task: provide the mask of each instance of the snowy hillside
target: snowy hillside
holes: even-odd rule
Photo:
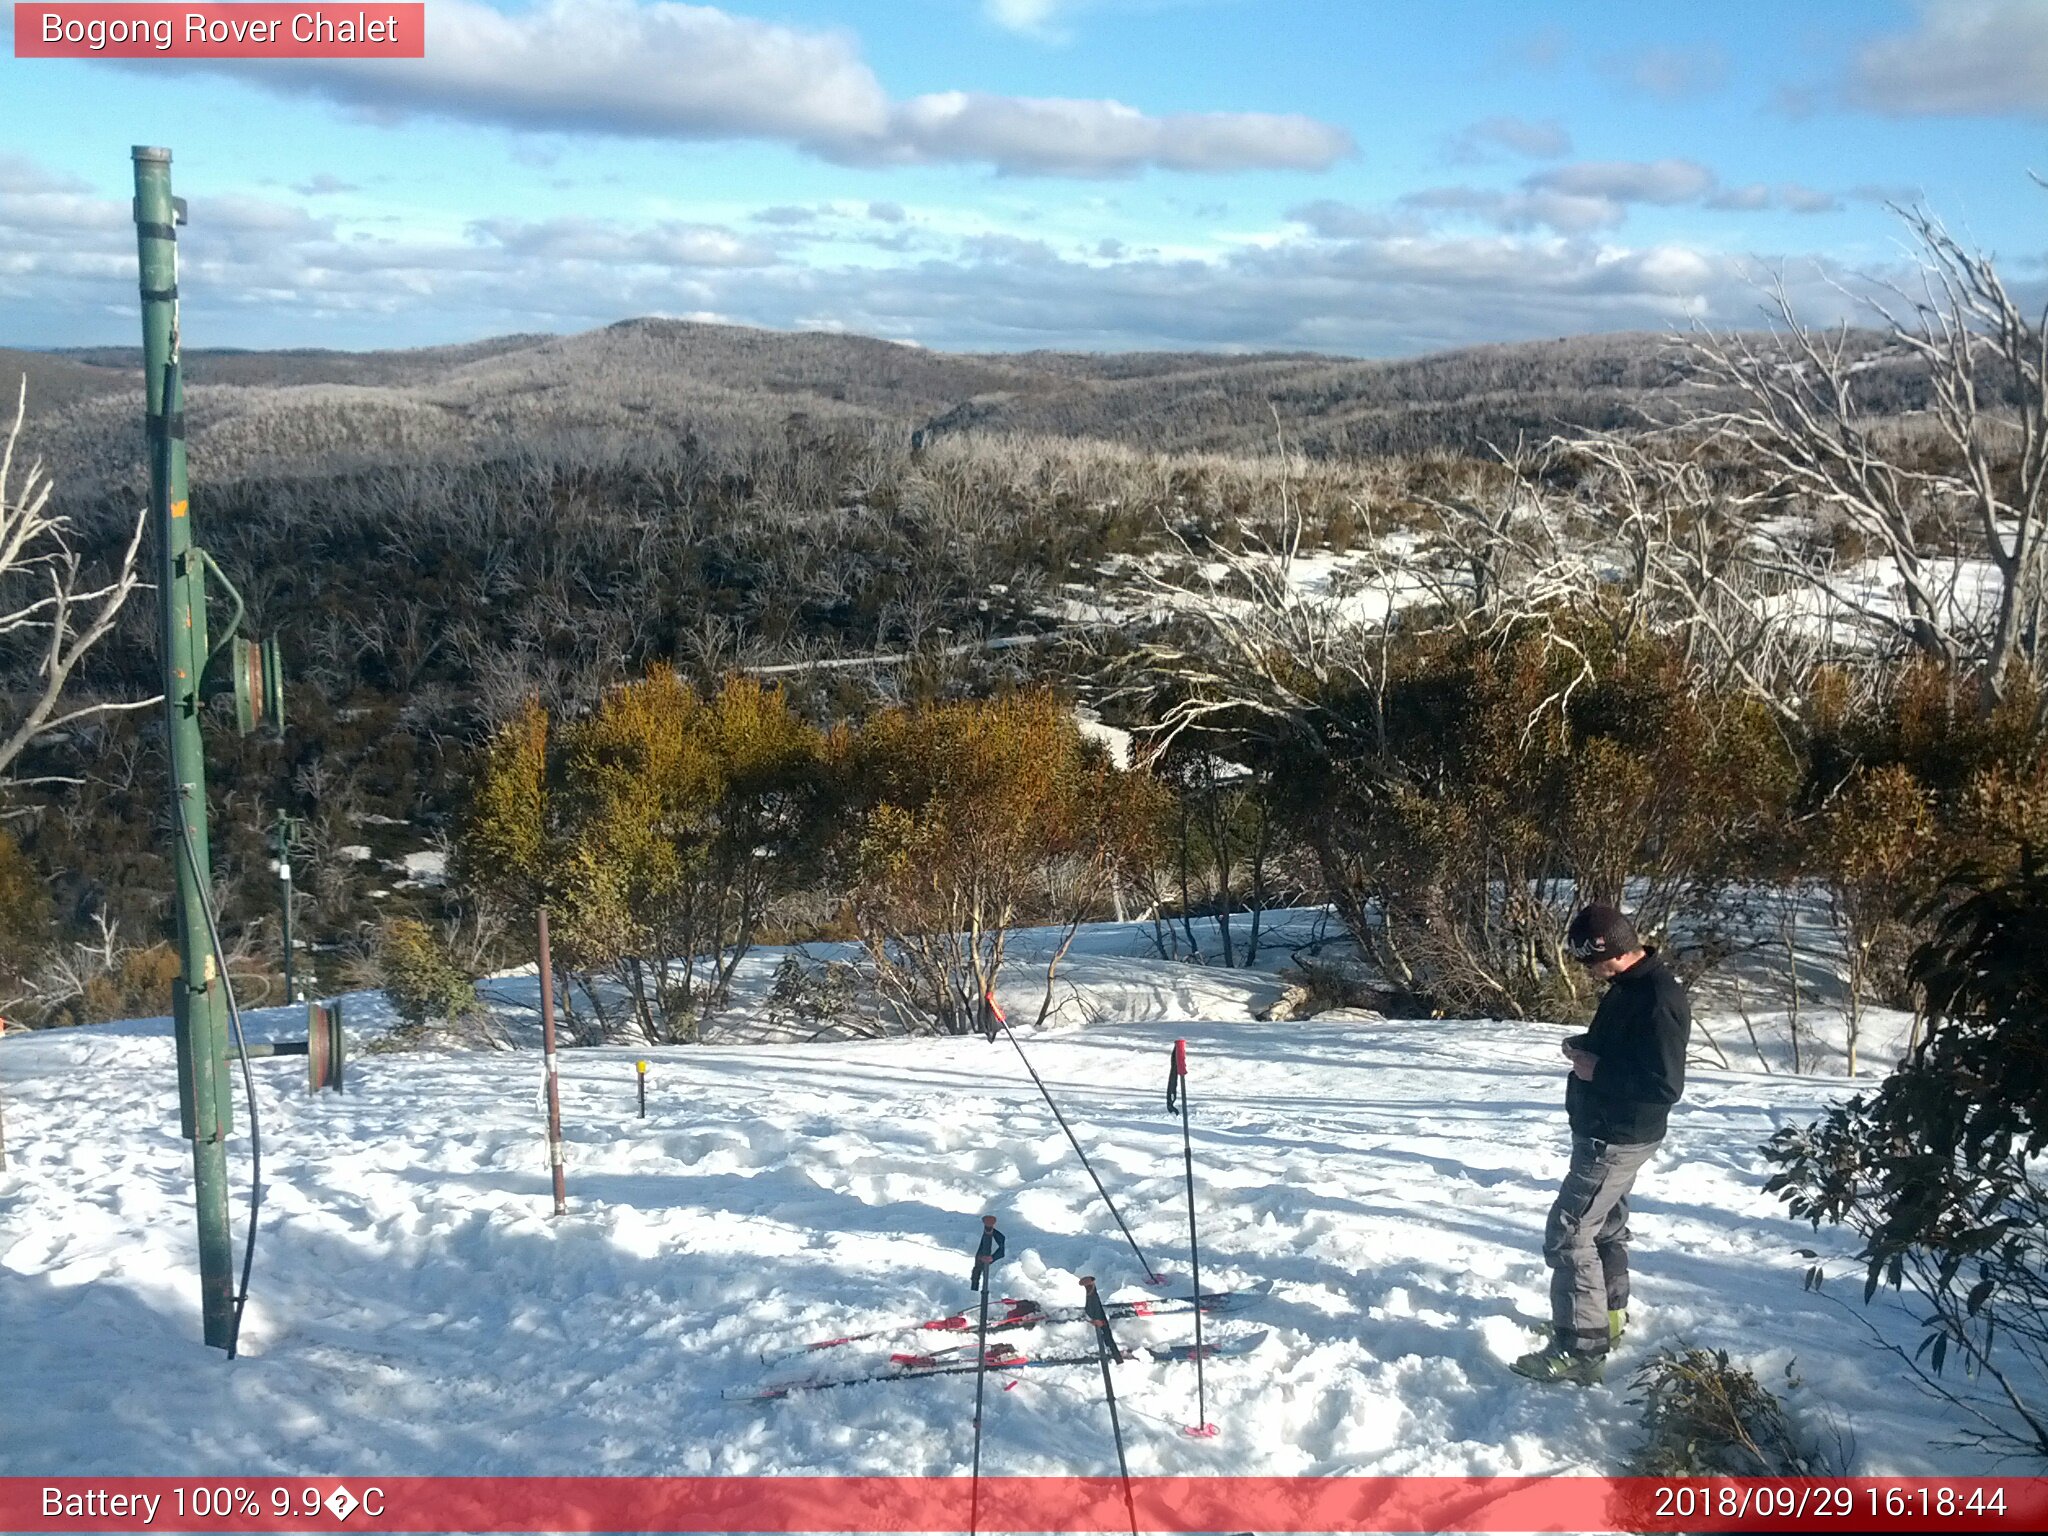
[[[306,1097],[298,1062],[257,1062],[269,1196],[242,1358],[231,1364],[199,1343],[188,1147],[177,1138],[171,1040],[161,1021],[10,1037],[0,1044],[10,1172],[0,1176],[1,1473],[965,1473],[973,1376],[866,1385],[748,1405],[720,1394],[770,1377],[762,1350],[963,1308],[981,1213],[997,1212],[1011,1243],[1000,1292],[1072,1304],[1087,1273],[1112,1297],[1145,1294],[1138,1266],[1008,1043],[918,1041],[568,1051],[563,1058],[571,1214],[550,1220],[537,1053],[358,1054],[346,1096]],[[1163,1104],[1170,1042],[1187,1037],[1207,1286],[1275,1286],[1253,1309],[1210,1323],[1212,1337],[1269,1332],[1256,1353],[1210,1366],[1211,1440],[1190,1439],[1195,1380],[1187,1365],[1130,1363],[1118,1375],[1133,1472],[1506,1474],[1614,1470],[1636,1444],[1631,1365],[1661,1345],[1724,1347],[1778,1386],[1796,1364],[1792,1405],[1851,1425],[1857,1472],[1968,1473],[1983,1463],[1946,1441],[1954,1426],[1867,1342],[1846,1264],[1833,1266],[1853,1310],[1801,1290],[1798,1246],[1846,1252],[1848,1239],[1788,1221],[1761,1191],[1760,1140],[1843,1091],[1841,1080],[1695,1070],[1688,1099],[1640,1192],[1636,1323],[1605,1388],[1534,1387],[1505,1370],[1546,1304],[1540,1227],[1566,1156],[1556,1029],[1483,1022],[1249,1021],[1272,979],[1141,958],[1135,928],[1072,966],[1082,1008],[1026,1045],[1152,1262],[1187,1279],[1180,1131]],[[983,1468],[993,1474],[1114,1472],[1095,1370],[1021,1371],[992,1385]],[[1127,1342],[1191,1337],[1185,1316],[1122,1324]],[[1918,1338],[1907,1311],[1883,1300],[1868,1314],[1895,1340]],[[651,1060],[649,1115],[634,1118],[634,1056]]]

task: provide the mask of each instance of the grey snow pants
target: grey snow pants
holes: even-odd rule
[[[1555,1346],[1565,1350],[1604,1354],[1608,1348],[1607,1311],[1626,1309],[1630,1297],[1628,1197],[1640,1170],[1661,1143],[1624,1144],[1573,1136],[1570,1166],[1546,1222],[1544,1256],[1551,1269],[1551,1303]]]

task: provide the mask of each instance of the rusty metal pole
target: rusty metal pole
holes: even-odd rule
[[[553,1003],[553,982],[547,909],[543,905],[538,912],[539,971],[548,1118],[548,1152],[553,1184],[554,1216],[566,1214],[566,1192],[560,1104],[557,1043]]]

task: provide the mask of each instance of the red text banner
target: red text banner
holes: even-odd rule
[[[2036,1531],[2048,1528],[2048,1478],[1279,1478],[1135,1478],[1128,1488],[1114,1477],[983,1478],[975,1510],[967,1478],[797,1477],[713,1478],[426,1478],[367,1476],[159,1478],[0,1478],[0,1531],[307,1532],[934,1532],[979,1531],[1148,1532],[1823,1532]]]
[[[13,5],[15,57],[22,58],[223,59],[364,58],[424,58],[426,6],[422,3],[283,4],[19,3]]]

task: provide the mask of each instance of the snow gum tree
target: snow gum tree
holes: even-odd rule
[[[802,881],[817,848],[821,736],[790,709],[782,694],[745,677],[730,678],[707,700],[669,668],[609,691],[585,718],[553,726],[538,703],[530,703],[501,729],[484,754],[458,848],[460,870],[476,887],[520,906],[547,901],[558,914],[559,948],[571,966],[610,971],[624,992],[639,1032],[652,1041],[694,1040],[702,1013],[725,1005],[736,968],[757,938],[776,898]]]
[[[1898,670],[1874,705],[1851,717],[1816,709],[1807,745],[1809,816],[1787,856],[1825,885],[1844,941],[1852,1030],[1865,1000],[1909,1008],[1916,1002],[1906,972],[1909,955],[1928,934],[1927,905],[1955,864],[1966,862],[1990,871],[2012,872],[2026,847],[2048,847],[2048,754],[2040,751],[2034,723],[2038,713],[2036,686],[2016,676],[1987,713],[1970,677],[1922,660]]]
[[[1753,539],[1764,571],[1822,598],[1838,621],[1974,680],[1979,713],[1988,716],[2015,687],[2039,684],[2048,665],[2048,420],[2048,308],[2031,309],[2003,281],[1991,257],[1966,246],[1925,209],[1897,209],[1917,249],[1917,274],[1906,284],[1881,284],[1867,304],[1883,325],[1890,349],[1916,363],[1928,383],[1927,451],[1909,453],[1883,431],[1860,383],[1869,363],[1845,328],[1828,334],[1803,322],[1780,287],[1767,305],[1775,333],[1769,346],[1742,335],[1696,337],[1693,351],[1707,382],[1728,389],[1739,403],[1702,421],[1725,447],[1768,470],[1768,485],[1722,504],[1731,521]],[[1788,504],[1849,533],[1886,579],[1864,583],[1798,520],[1781,516]],[[2034,728],[2048,731],[2048,694],[2041,694]]]
[[[1619,640],[1607,629],[1563,614],[1489,638],[1434,635],[1410,640],[1371,694],[1336,689],[1318,701],[1322,736],[1353,744],[1330,754],[1301,751],[1283,778],[1295,820],[1347,925],[1387,979],[1444,1011],[1515,1017],[1572,1017],[1587,1005],[1578,971],[1563,952],[1564,922],[1583,899],[1625,899],[1653,934],[1682,918],[1706,925],[1776,827],[1797,780],[1797,765],[1764,711],[1749,700],[1695,692],[1673,650],[1647,634]]]
[[[24,990],[28,977],[49,945],[52,905],[45,885],[25,858],[11,834],[0,827],[0,1015],[13,1008]]]
[[[468,883],[479,886],[523,909],[545,903],[558,878],[559,838],[550,816],[549,771],[549,715],[537,699],[530,698],[498,730],[486,747],[471,789],[471,802],[457,851],[458,867]]]
[[[1164,793],[1149,776],[1119,770],[1084,739],[1069,712],[1047,693],[1033,692],[982,702],[948,702],[886,711],[834,740],[834,769],[850,791],[852,915],[885,999],[903,1024],[955,1035],[972,1031],[1009,955],[1015,928],[1049,924],[1055,936],[1042,960],[1046,982],[1039,1019],[1052,1012],[1057,971],[1081,923],[1106,907],[1111,880],[1155,838],[1164,816]]]
[[[625,977],[637,1017],[652,1039],[691,1040],[701,1012],[725,1005],[738,964],[756,940],[773,900],[796,883],[815,844],[820,736],[791,711],[783,696],[746,677],[731,678],[707,701],[670,669],[609,692],[592,717],[572,731],[565,762],[570,920]]]
[[[1186,561],[1152,575],[1154,607],[1119,661],[1123,690],[1155,755],[1188,741],[1240,763],[1275,754],[1275,789],[1316,859],[1322,887],[1402,1006],[1515,1015],[1572,1015],[1586,1002],[1556,943],[1568,903],[1589,896],[1623,900],[1654,930],[1680,927],[1700,963],[1744,941],[1722,911],[1736,887],[1827,885],[1850,948],[1854,997],[1892,992],[1918,931],[1910,914],[1958,854],[2004,870],[2048,825],[2048,425],[2048,314],[1926,214],[1902,210],[1920,270],[1908,284],[1864,283],[1878,330],[1814,330],[1777,288],[1767,303],[1773,334],[1694,335],[1670,361],[1698,389],[1629,425],[1503,450],[1498,473],[1473,464],[1400,498],[1361,499],[1347,529],[1357,557],[1336,574],[1304,564],[1311,524],[1284,479],[1272,504],[1184,535]]]
[[[1894,764],[1858,773],[1822,816],[1817,859],[1830,888],[1836,920],[1843,934],[1848,970],[1847,1075],[1856,1075],[1862,1004],[1873,988],[1885,1002],[1905,1002],[1904,968],[1911,939],[1906,913],[1928,894],[1928,872],[1936,849],[1936,831],[1927,792],[1904,765]]]

